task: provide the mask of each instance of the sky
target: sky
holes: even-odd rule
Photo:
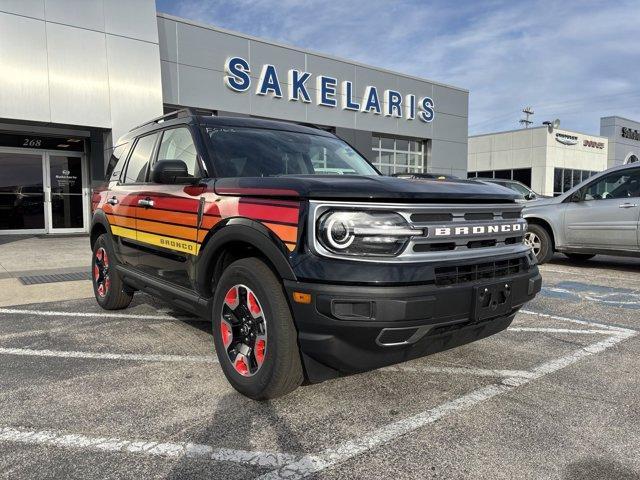
[[[640,121],[640,1],[617,0],[613,1],[481,1],[451,0],[431,1],[327,0],[323,1],[269,0],[157,0],[157,9],[162,12],[283,43],[356,61],[464,88],[469,90],[469,134],[475,134],[520,128],[523,107],[531,106],[535,112],[532,118],[536,126],[547,120],[560,119],[562,128],[598,135],[600,116],[618,115]]]

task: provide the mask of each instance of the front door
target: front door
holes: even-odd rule
[[[568,203],[565,212],[565,223],[567,243],[572,246],[604,248],[614,250],[636,250],[638,246],[638,224],[640,213],[640,168],[613,172],[600,178],[583,188],[578,201]]]
[[[149,274],[183,287],[192,288],[195,270],[195,259],[198,253],[199,242],[198,221],[201,204],[202,187],[186,184],[162,184],[154,183],[150,175],[148,183],[139,191],[141,198],[136,209],[137,235],[138,242],[144,246],[140,252],[138,267]],[[184,126],[164,130],[157,149],[157,161],[166,160],[179,160],[185,163],[189,176],[196,178],[201,176],[197,152],[190,129]]]

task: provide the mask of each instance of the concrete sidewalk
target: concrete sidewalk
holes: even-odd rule
[[[89,271],[91,254],[88,235],[52,236],[40,235],[36,236],[0,236],[0,306],[22,305],[32,303],[64,300],[93,297],[92,283],[86,280],[65,282],[47,283],[35,285],[23,285],[18,278],[22,277],[47,274],[85,272]]]

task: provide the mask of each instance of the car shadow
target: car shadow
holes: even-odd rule
[[[640,472],[629,469],[628,467],[614,460],[603,458],[599,459],[586,459],[571,463],[567,467],[563,478],[566,480],[601,480],[605,479],[628,480],[640,480]]]
[[[598,255],[588,260],[581,261],[570,259],[561,254],[556,254],[548,264],[549,265],[563,266],[576,268],[591,269],[595,268],[620,272],[626,272],[635,273],[640,272],[640,257],[621,257],[602,255]]]
[[[304,445],[298,440],[298,435],[283,416],[279,414],[276,406],[282,400],[273,400],[260,402],[249,399],[236,392],[231,392],[224,395],[214,404],[204,404],[202,410],[204,416],[210,416],[211,420],[205,426],[199,425],[191,430],[187,428],[181,431],[186,433],[190,443],[212,446],[214,449],[219,448],[278,453],[299,453],[304,451]],[[235,471],[244,471],[245,466],[235,466],[230,463],[225,466],[201,459],[184,456],[179,459],[164,478],[173,479],[212,478],[211,473],[216,473],[216,478],[244,478],[246,472],[242,475],[227,473]],[[260,438],[260,428],[264,431],[265,427],[273,433],[268,437],[274,439],[275,445],[261,445],[255,441]],[[250,469],[259,468],[249,466]]]

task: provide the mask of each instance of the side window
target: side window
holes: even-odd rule
[[[158,134],[159,133],[155,133],[139,138],[135,145],[127,166],[126,173],[123,179],[123,183],[127,184],[136,183],[141,183],[145,182],[147,169]]]
[[[124,167],[125,160],[129,151],[130,143],[125,143],[115,147],[111,155],[106,171],[105,177],[106,181],[117,181]]]
[[[613,173],[605,176],[590,185],[586,189],[584,199],[589,200],[614,199],[636,197],[640,197],[640,169],[635,169],[631,170],[625,170]]]
[[[183,160],[187,166],[188,172],[190,176],[198,177],[201,176],[200,169],[198,165],[196,148],[189,129],[183,127],[181,128],[175,128],[164,131],[159,150],[158,156],[158,160]]]

